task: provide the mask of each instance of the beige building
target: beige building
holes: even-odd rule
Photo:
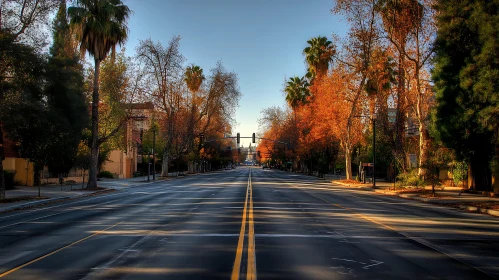
[[[147,131],[151,127],[154,111],[154,106],[150,101],[145,103],[138,103],[132,104],[130,115],[126,125],[125,134],[125,150],[113,150],[110,155],[109,159],[103,166],[102,170],[108,171],[114,174],[118,178],[131,178],[136,171],[137,173],[137,165],[142,160],[138,153],[138,149],[141,144],[141,131]]]

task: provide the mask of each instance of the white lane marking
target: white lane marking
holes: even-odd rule
[[[335,270],[339,273],[345,275],[353,275],[354,273],[354,269],[348,267],[340,266],[338,267],[330,267],[330,268]],[[346,272],[342,272],[341,270],[348,271]]]
[[[337,208],[339,209],[330,208],[332,209],[318,208],[298,208],[280,207],[252,207],[255,209],[261,209],[266,210],[264,209],[273,210],[312,210],[331,211],[346,211],[345,209]],[[244,207],[239,207],[232,206],[234,207],[224,207],[224,209],[241,209]]]
[[[150,233],[144,236],[130,246],[126,248],[120,249],[118,250],[123,251],[120,255],[119,255],[105,263],[104,265],[91,268],[93,270],[103,270],[107,269],[112,265],[122,258],[124,256],[130,252],[137,252],[141,250],[136,250],[134,249],[136,246],[141,244],[151,237],[152,232],[150,232]],[[87,276],[82,279],[88,279],[86,278],[91,275],[88,275],[87,274]]]
[[[24,212],[24,211],[16,214],[5,216],[0,216],[0,219],[4,219],[17,216],[36,212],[49,209],[56,208],[64,207],[72,204],[91,201],[97,199],[103,198],[110,197],[122,194],[121,190],[118,190],[118,192],[105,195],[101,195],[81,200],[80,201],[81,197],[74,197],[70,199],[76,199],[76,201],[63,204],[64,205],[56,205],[48,207],[39,208],[32,210]],[[165,185],[163,182],[157,181],[153,183],[162,183],[164,184],[156,186],[152,187],[147,185],[152,184],[152,183],[141,185],[135,185],[125,189],[123,190],[131,190],[137,187],[143,187],[147,186],[147,189],[151,191],[152,190],[157,190],[159,189],[164,190]],[[169,188],[174,187],[183,187],[181,186],[168,186]],[[136,192],[130,192],[133,194],[138,191],[134,191]],[[60,213],[65,213],[65,211],[64,211]],[[101,205],[99,204],[94,204],[97,205]],[[107,203],[109,202],[104,202]]]
[[[368,265],[365,263],[353,260],[347,259],[336,258],[332,258],[330,259],[343,261],[350,262],[359,263],[364,265]]]
[[[363,267],[363,269],[368,269],[369,267],[376,266],[384,263],[382,262],[370,259],[371,262],[373,262],[373,264],[369,265]]]
[[[341,240],[338,242],[353,244],[358,244],[361,242],[355,242],[349,241],[345,239]]]
[[[60,212],[47,215],[28,220],[18,222],[0,227],[0,229],[1,229],[17,225],[31,222],[49,217],[60,215],[68,212],[64,211],[62,212]],[[95,208],[98,204],[98,206],[102,206],[106,204],[112,203],[119,200],[120,199],[115,199],[117,200],[108,201],[103,203],[92,205],[88,205],[69,209],[70,211],[81,210],[87,208]]]
[[[119,195],[124,193],[117,192],[119,193],[115,193],[107,195],[103,195],[90,198],[88,199],[80,200],[76,197],[71,199],[76,199],[76,201],[68,203],[62,205],[58,205],[47,207],[40,208],[29,211],[7,216],[0,216],[0,219],[4,219],[21,215],[26,214],[34,213],[39,211],[68,206],[72,204],[91,201],[92,200]],[[68,213],[68,211],[63,211],[56,213],[36,218],[28,220],[18,222],[0,227],[0,229],[34,221],[45,218],[62,214]],[[116,200],[107,201],[90,205],[87,205],[74,208],[67,208],[71,211],[80,210],[87,208],[93,208],[104,205],[112,203],[122,199],[114,199]],[[158,186],[154,187],[148,187],[148,190],[154,190],[161,189],[165,186]],[[141,191],[130,192],[133,194],[140,192]],[[162,193],[168,193],[167,191]]]
[[[348,259],[336,258],[330,258],[333,260],[348,262],[357,263],[365,266],[361,267],[364,269],[369,269],[369,267],[371,267],[379,265],[385,263],[383,262],[371,259],[369,260],[373,263],[369,264],[362,262]]]
[[[0,265],[6,264],[7,263],[21,258],[34,252],[36,251],[23,251],[18,253],[6,260],[0,262]]]
[[[344,240],[344,238],[342,237],[330,235],[320,234],[315,235],[311,234],[255,234],[255,238],[323,238]],[[210,233],[188,234],[180,234],[174,233],[168,234],[161,235],[163,234],[157,234],[158,236],[173,237],[185,237],[189,238],[206,237],[237,237],[240,235],[234,233],[230,234],[216,233]],[[348,238],[371,239],[381,239],[385,240],[391,237],[377,236],[353,236]],[[139,233],[124,233],[120,236],[143,236],[143,234]],[[401,239],[399,238],[390,238],[393,239]]]

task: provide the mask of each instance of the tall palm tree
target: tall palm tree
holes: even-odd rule
[[[189,89],[193,94],[197,92],[205,78],[203,74],[203,69],[200,67],[196,65],[192,64],[186,68],[186,70],[184,74],[184,81],[186,82],[187,86]]]
[[[319,37],[314,37],[306,42],[310,45],[303,50],[308,68],[307,78],[308,78],[312,81],[315,77],[322,76],[326,74],[333,57],[336,53],[336,49],[332,42],[325,37]]]
[[[199,90],[203,81],[204,81],[205,77],[203,74],[203,69],[195,64],[192,64],[186,68],[184,75],[184,80],[188,88],[192,94],[192,99],[190,119],[189,126],[189,144],[188,148],[189,152],[194,152],[194,133],[195,121],[196,99],[196,94]],[[188,172],[193,174],[194,168],[193,161],[189,159],[188,168]]]
[[[289,79],[284,90],[286,93],[286,101],[292,108],[294,110],[302,104],[306,103],[306,97],[310,96],[310,92],[308,88],[310,85],[304,76],[301,78],[297,76],[289,78]]]
[[[97,188],[97,180],[98,153],[100,142],[98,136],[99,76],[100,68],[100,64],[107,56],[111,50],[114,50],[117,44],[123,45],[128,36],[128,29],[126,23],[132,11],[119,0],[76,0],[75,5],[68,8],[68,14],[70,18],[70,25],[76,31],[79,36],[81,53],[87,52],[94,57],[95,68],[94,73],[94,81],[92,99],[92,128],[91,151],[91,162],[89,172],[88,188]]]

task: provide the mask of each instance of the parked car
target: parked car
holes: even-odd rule
[[[264,169],[270,168],[269,167],[269,166],[265,164],[261,167]]]

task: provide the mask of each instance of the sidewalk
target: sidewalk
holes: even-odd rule
[[[355,188],[367,191],[372,191],[380,194],[397,196],[422,202],[429,203],[458,208],[473,212],[480,212],[495,216],[499,216],[499,197],[491,197],[479,194],[475,194],[463,192],[461,188],[457,187],[445,187],[444,189],[436,188],[436,196],[432,198],[431,191],[431,187],[426,187],[424,192],[408,189],[394,188],[393,182],[380,181],[376,181],[376,189],[373,190],[372,183],[360,184],[362,183],[345,183],[337,179],[329,181],[334,184],[352,188]]]

